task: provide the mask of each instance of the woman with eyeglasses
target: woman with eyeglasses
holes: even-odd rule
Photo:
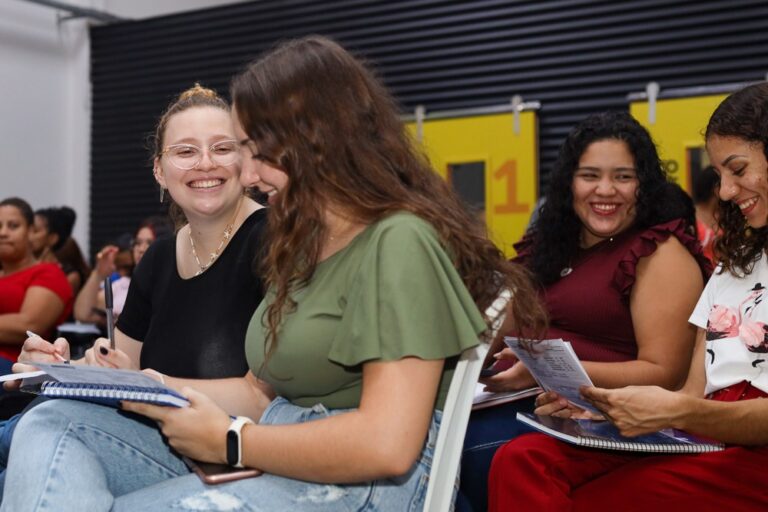
[[[266,209],[248,197],[239,180],[241,160],[227,103],[212,90],[196,85],[172,103],[161,117],[155,132],[153,153],[154,175],[161,188],[161,198],[170,197],[172,213],[180,226],[175,236],[157,240],[146,251],[134,271],[125,304],[115,329],[116,348],[112,351],[107,340],[100,337],[83,358],[72,363],[122,368],[145,369],[160,380],[184,385],[188,379],[223,379],[243,376],[248,368],[243,345],[246,331],[252,315],[263,296],[261,281],[254,271],[266,218]],[[61,357],[69,360],[69,346],[62,337],[52,343],[33,337],[26,340],[19,360],[25,362],[56,362]],[[0,432],[0,467],[5,461],[17,417]],[[189,383],[205,391],[209,381],[197,380]],[[24,372],[31,367],[19,364],[13,369]]]
[[[260,281],[251,270],[265,218],[262,206],[246,196],[239,181],[240,157],[226,102],[213,91],[197,84],[172,103],[160,119],[154,135],[153,174],[161,189],[161,200],[170,199],[170,212],[179,227],[176,236],[156,241],[148,249],[140,229],[133,253],[141,259],[134,272],[126,301],[115,330],[116,350],[111,350],[106,339],[100,338],[86,354],[83,363],[121,368],[148,368],[180,378],[217,378],[243,374],[247,370],[242,343],[247,323],[262,297]],[[64,357],[69,356],[68,345],[61,339],[52,344],[31,337],[26,343],[20,361],[53,361],[55,352]]]
[[[106,407],[70,401],[49,401],[29,413],[11,454],[13,488],[1,510],[35,510],[39,503],[55,503],[58,510],[358,510],[399,511],[423,509],[438,429],[457,356],[486,332],[488,319],[482,315],[503,289],[514,290],[511,312],[521,330],[540,325],[542,311],[524,271],[511,262],[488,240],[481,222],[462,207],[458,198],[414,149],[392,98],[372,72],[335,42],[316,36],[285,43],[255,62],[233,81],[234,121],[243,155],[243,183],[256,186],[270,198],[268,244],[263,266],[270,291],[253,316],[245,342],[250,369],[244,378],[220,381],[204,394],[185,388],[192,404],[184,409],[122,405],[159,421],[165,438],[138,419]],[[208,487],[187,470],[179,455],[265,470],[261,477]],[[269,382],[281,396],[271,400],[259,378]],[[91,437],[91,428],[111,434]]]

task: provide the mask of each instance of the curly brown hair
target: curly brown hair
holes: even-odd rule
[[[764,154],[768,160],[768,83],[764,82],[748,86],[728,96],[716,109],[709,120],[705,133],[706,141],[713,136],[738,138],[760,146]],[[722,234],[716,240],[714,246],[715,255],[722,265],[721,272],[728,271],[737,276],[742,276],[751,272],[755,263],[768,247],[768,227],[754,229],[749,227],[744,216],[737,205],[730,201],[719,201],[718,223]]]
[[[431,169],[425,157],[416,150],[399,116],[395,101],[367,65],[333,41],[317,35],[282,43],[251,64],[231,82],[231,95],[234,107],[245,133],[257,144],[262,158],[291,178],[269,211],[268,252],[262,266],[265,281],[275,294],[266,311],[268,358],[276,347],[278,330],[284,314],[296,306],[289,295],[309,282],[316,267],[327,229],[323,221],[327,207],[336,207],[353,219],[370,224],[397,211],[409,211],[430,223],[451,255],[462,279],[481,311],[485,311],[504,287],[514,291],[511,314],[519,331],[532,335],[542,332],[546,317],[525,269],[507,261],[501,251],[488,240],[484,225],[467,212],[448,184]]]

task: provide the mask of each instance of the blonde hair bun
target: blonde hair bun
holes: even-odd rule
[[[192,98],[197,97],[201,97],[213,99],[220,99],[219,94],[215,90],[202,86],[199,82],[195,82],[193,86],[186,90],[181,93],[178,98],[179,101],[183,101]]]

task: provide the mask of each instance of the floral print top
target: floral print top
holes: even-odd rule
[[[768,259],[764,253],[756,263],[751,273],[740,278],[727,272],[721,273],[719,268],[711,278],[690,318],[690,322],[706,330],[706,358],[707,394],[746,380],[764,392],[768,392],[768,312],[766,305],[766,288],[768,284]]]

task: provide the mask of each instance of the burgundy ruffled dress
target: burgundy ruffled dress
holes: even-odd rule
[[[635,281],[637,264],[640,258],[651,255],[659,245],[673,235],[688,249],[699,265],[705,282],[712,271],[712,265],[704,255],[696,237],[685,231],[686,224],[683,219],[677,219],[642,230],[631,229],[581,251],[569,267],[570,271],[564,269],[564,276],[544,289],[542,295],[551,321],[546,338],[560,338],[570,341],[575,352],[583,361],[618,362],[637,359],[637,348],[629,303],[630,294]],[[533,249],[528,238],[515,245],[519,255],[516,261],[524,264]]]

